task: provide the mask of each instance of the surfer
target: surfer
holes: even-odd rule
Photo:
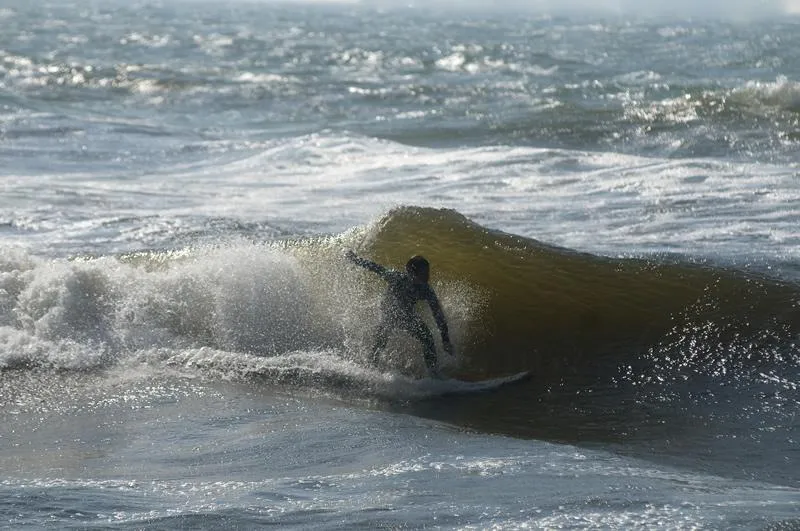
[[[429,283],[430,266],[428,260],[418,255],[411,258],[406,264],[404,272],[387,268],[369,260],[359,257],[349,249],[344,256],[357,265],[376,273],[387,282],[388,286],[381,305],[382,313],[371,355],[371,362],[376,363],[379,352],[386,346],[390,332],[394,329],[404,330],[422,343],[424,350],[424,361],[432,376],[440,377],[434,340],[431,332],[415,309],[416,302],[423,300],[428,303],[440,332],[444,351],[452,356],[453,348],[449,338],[448,326],[438,298]]]

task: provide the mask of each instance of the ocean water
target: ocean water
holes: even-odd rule
[[[3,0],[0,14],[0,527],[11,529],[397,529],[800,529],[800,60],[800,21],[787,5],[735,3],[729,6],[592,9],[514,2],[503,5],[158,1]],[[457,355],[441,359],[447,381],[426,378],[419,345],[402,334],[393,335],[377,366],[367,362],[381,296],[381,281],[342,259],[346,248],[395,268],[417,252],[431,259],[433,283],[450,324]],[[484,380],[528,370],[528,379],[477,393],[463,380]]]

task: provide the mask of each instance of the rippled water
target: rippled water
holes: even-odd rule
[[[790,15],[743,18],[756,13],[749,3],[674,8],[693,17],[663,16],[665,6],[588,13],[453,7],[331,4],[52,1],[6,0],[0,11],[0,527],[247,528],[265,525],[305,528],[769,528],[798,526],[796,286],[799,277],[800,20]],[[339,252],[346,246],[398,264],[421,248],[435,258],[433,273],[461,355],[445,364],[452,373],[499,371],[500,364],[537,368],[529,381],[488,393],[465,395],[460,383],[418,380],[415,345],[396,337],[380,368],[363,362],[381,290],[377,282],[342,265]],[[488,345],[504,344],[491,330],[504,330],[518,350],[480,350],[477,329]],[[695,288],[701,295],[671,310]]]

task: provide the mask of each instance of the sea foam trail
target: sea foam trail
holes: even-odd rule
[[[258,351],[265,354],[329,344],[338,334],[333,324],[317,318],[319,308],[310,297],[309,280],[291,256],[281,251],[260,246],[236,245],[230,247],[194,249],[171,253],[142,253],[120,257],[41,261],[23,255],[4,264],[3,283],[3,365],[48,364],[68,368],[83,368],[102,365],[110,360],[138,350],[161,347],[177,348],[209,346],[235,351]]]
[[[165,252],[151,251],[95,258],[41,259],[19,250],[7,250],[0,265],[0,368],[39,366],[67,369],[96,369],[142,357],[147,352],[177,352],[208,348],[224,352],[266,357],[302,352],[320,352],[336,349],[343,358],[363,361],[378,315],[382,287],[377,278],[370,278],[343,258],[343,249],[356,246],[366,237],[363,229],[332,238],[262,244],[243,242]],[[470,306],[469,292],[454,281],[437,286],[449,312],[453,337],[457,340]],[[413,371],[421,368],[421,357],[400,355],[387,355],[390,362]],[[396,339],[414,353],[419,347],[410,340]]]

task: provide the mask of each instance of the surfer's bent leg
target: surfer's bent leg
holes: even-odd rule
[[[370,363],[374,365],[377,363],[379,353],[386,347],[388,340],[390,330],[389,327],[389,323],[386,317],[383,317],[376,330],[372,351],[370,355]]]
[[[424,361],[429,371],[434,375],[438,376],[438,362],[435,344],[432,334],[426,324],[419,318],[414,318],[409,327],[409,332],[422,343],[424,350]]]

